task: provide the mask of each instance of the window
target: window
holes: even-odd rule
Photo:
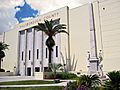
[[[25,34],[25,31],[20,31],[20,34],[23,35]]]
[[[56,46],[56,57],[58,57],[58,46]]]
[[[29,49],[29,61],[31,58],[31,51]]]
[[[39,59],[39,49],[37,49],[37,59]]]
[[[27,32],[30,33],[32,32],[32,29],[28,29]]]
[[[23,62],[23,57],[24,53],[22,50],[22,60]]]
[[[40,68],[39,67],[35,67],[35,72],[39,72],[40,70]]]
[[[47,54],[47,47],[46,50],[46,59],[48,57]]]

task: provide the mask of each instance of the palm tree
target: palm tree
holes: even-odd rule
[[[52,71],[54,74],[54,80],[56,78],[57,70],[63,65],[59,64],[54,63],[50,64],[50,67]]]
[[[0,70],[1,68],[1,64],[2,58],[6,57],[5,56],[4,50],[8,49],[8,46],[10,46],[2,42],[0,42]]]
[[[77,90],[92,90],[98,87],[101,83],[101,82],[98,76],[96,75],[81,75],[79,79],[79,86]]]
[[[110,79],[106,81],[105,84],[106,85],[103,85],[105,90],[120,90],[120,71],[111,71],[113,72],[109,72],[107,75],[109,78]]]
[[[54,42],[53,36],[54,36],[59,33],[67,33],[67,34],[69,33],[62,29],[66,29],[66,25],[64,24],[54,24],[56,23],[52,20],[48,21],[49,20],[44,20],[44,23],[38,23],[38,26],[34,26],[33,28],[37,28],[39,31],[43,31],[48,37],[46,41],[46,46],[48,47],[49,53],[49,65],[51,62],[51,57],[53,49],[54,44],[55,46],[55,40]]]

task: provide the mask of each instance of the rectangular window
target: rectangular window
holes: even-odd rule
[[[35,72],[40,72],[40,68],[39,67],[35,67]]]
[[[22,60],[23,62],[23,57],[24,53],[22,50]]]
[[[31,51],[29,49],[29,61],[31,58]]]
[[[39,59],[39,49],[37,49],[37,59]]]
[[[26,31],[29,33],[33,32],[32,31],[32,28],[31,28]]]
[[[46,59],[48,57],[47,54],[47,47],[46,50]]]
[[[58,57],[58,46],[56,46],[56,57]]]

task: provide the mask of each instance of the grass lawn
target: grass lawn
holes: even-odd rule
[[[4,82],[0,82],[0,85],[27,85],[40,84],[54,84],[56,82],[52,81],[48,81],[36,80],[28,80],[24,81],[16,81]],[[0,88],[0,90],[1,90],[1,89]]]
[[[53,84],[56,82],[52,81],[48,81],[36,80],[28,80],[24,81],[16,81],[4,82],[0,82],[0,85],[28,85],[41,84]],[[60,86],[50,86],[46,87],[45,85],[45,87],[43,86],[41,87],[27,87],[23,88],[25,87],[16,88],[18,87],[14,88],[0,88],[0,90],[64,90],[64,87]]]
[[[56,86],[51,86],[47,87],[38,87],[26,88],[0,88],[0,90],[64,90],[64,87]]]

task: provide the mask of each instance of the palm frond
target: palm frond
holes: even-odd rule
[[[54,25],[52,29],[55,30],[66,29],[66,25],[64,24],[57,24],[55,25]]]
[[[63,55],[61,51],[60,53],[62,58],[63,64],[64,66],[65,64],[65,60]]]
[[[75,60],[75,54],[72,61],[72,67],[71,65],[72,71],[74,66]]]
[[[45,20],[44,23],[45,21],[45,25],[48,31],[52,31],[52,26],[53,28],[52,21]]]
[[[69,33],[64,30],[60,30],[58,31],[57,31],[53,34],[55,35],[59,33],[65,33],[69,35]]]
[[[0,50],[4,50],[9,49],[8,46],[10,45],[3,43],[5,42],[0,42]]]
[[[77,66],[78,58],[75,63],[75,65],[73,69],[73,71],[75,71]]]

